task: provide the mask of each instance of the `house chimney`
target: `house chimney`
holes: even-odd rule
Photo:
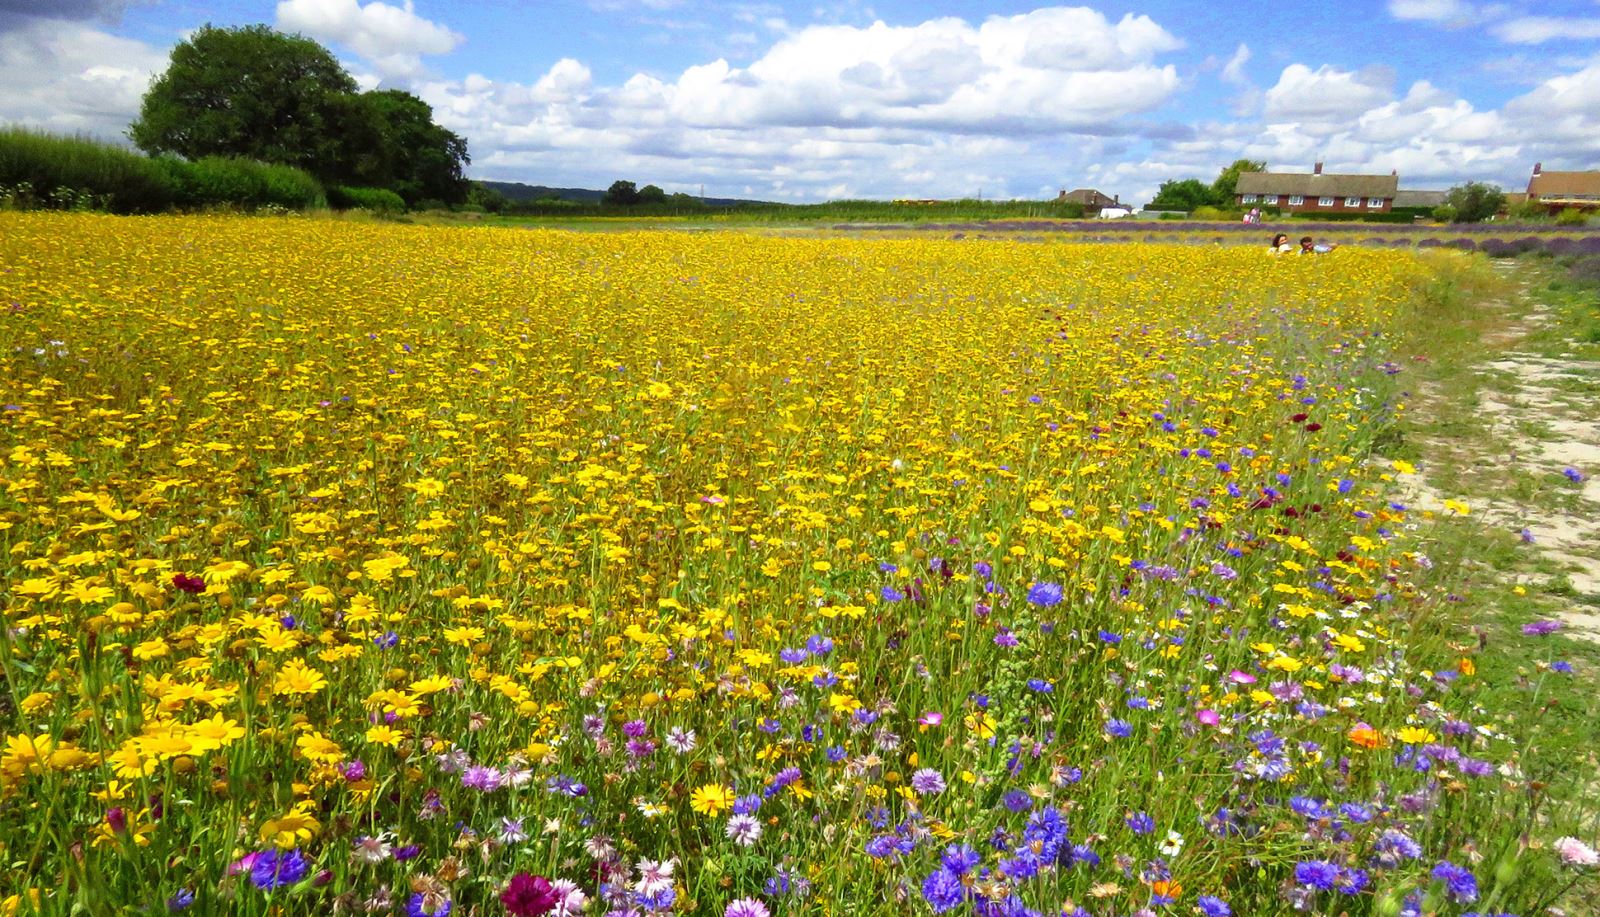
[[[1542,162],[1536,162],[1532,170],[1534,175],[1539,175],[1542,171]]]
[[[1320,160],[1314,164],[1314,170],[1313,174],[1320,175],[1323,173],[1323,164]]]

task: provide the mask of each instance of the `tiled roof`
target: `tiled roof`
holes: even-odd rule
[[[1328,196],[1337,197],[1393,198],[1398,189],[1398,177],[1392,174],[1382,175],[1245,172],[1238,177],[1237,192],[1243,194],[1298,195],[1310,198]]]

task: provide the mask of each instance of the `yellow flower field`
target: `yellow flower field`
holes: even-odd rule
[[[1533,897],[1537,868],[1502,874],[1461,857],[1464,841],[1489,855],[1517,773],[1514,747],[1446,686],[1472,669],[1420,656],[1413,632],[1440,599],[1390,479],[1414,469],[1369,462],[1373,442],[1402,404],[1389,334],[1430,270],[1409,254],[1345,249],[1324,258],[1268,258],[1252,248],[451,229],[312,220],[0,213],[0,551],[6,629],[0,743],[0,913],[63,913],[77,904],[217,913],[718,913],[738,898],[778,913],[1259,914],[1293,906],[1392,914],[1425,896],[1450,915],[1494,893],[1502,906]]]

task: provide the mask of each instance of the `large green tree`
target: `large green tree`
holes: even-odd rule
[[[128,136],[147,153],[170,153],[192,159],[213,155],[242,157],[300,167],[324,179],[337,176],[345,155],[342,133],[357,85],[327,50],[310,39],[280,33],[262,25],[223,29],[205,25],[173,49],[168,69],[150,85]]]
[[[463,169],[470,161],[465,139],[434,123],[432,108],[412,94],[397,90],[361,91],[328,50],[308,38],[284,34],[262,25],[223,29],[207,25],[174,48],[168,69],[150,86],[129,135],[142,150],[194,159],[209,156],[230,156],[301,167],[328,184],[374,187],[395,191],[410,205],[427,199],[461,204],[469,190]]]
[[[470,161],[465,139],[434,123],[432,108],[418,97],[398,89],[368,92],[356,97],[351,120],[360,126],[349,136],[366,138],[365,142],[349,145],[347,160],[353,183],[389,188],[397,192],[410,205],[429,199],[453,203],[465,202],[469,188],[462,168]]]
[[[1246,172],[1264,172],[1267,164],[1263,161],[1244,159],[1238,159],[1221,171],[1211,187],[1214,203],[1219,206],[1228,206],[1233,203],[1237,192],[1237,185],[1240,175]]]

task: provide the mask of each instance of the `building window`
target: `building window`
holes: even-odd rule
[[[1288,206],[1300,206],[1304,204],[1304,197],[1301,195],[1290,195],[1288,199]]]
[[[1260,203],[1267,206],[1275,206],[1278,201],[1278,195],[1260,195]]]
[[[1335,198],[1328,196],[1321,196],[1318,201],[1318,205],[1322,207],[1331,207],[1335,205]]]
[[[1252,204],[1257,202],[1257,195],[1253,194],[1244,194],[1241,198],[1241,203]]]
[[[1345,201],[1345,206],[1349,208],[1356,208],[1361,206],[1362,200],[1360,197],[1347,197]]]
[[[1374,197],[1367,199],[1366,206],[1369,208],[1381,208],[1383,205],[1383,199]]]

